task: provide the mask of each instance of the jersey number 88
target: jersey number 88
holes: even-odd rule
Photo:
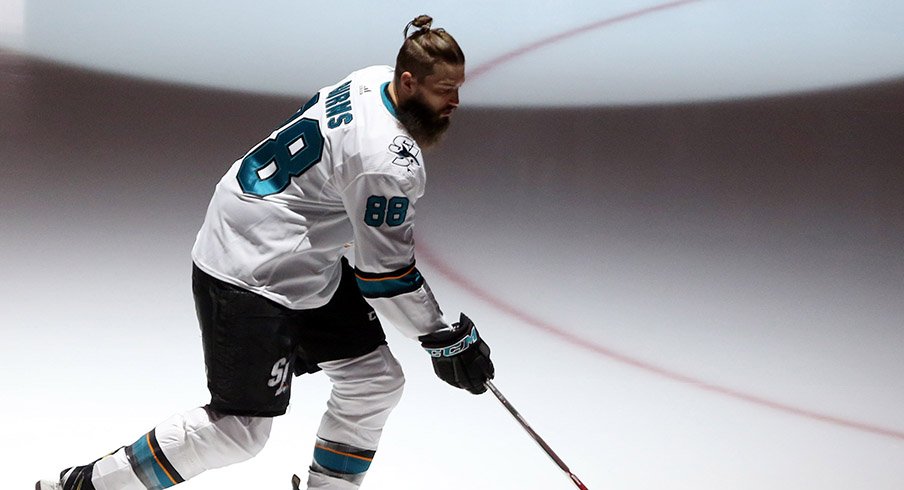
[[[299,176],[321,160],[324,142],[318,121],[308,118],[301,118],[280,130],[275,137],[267,139],[245,156],[238,171],[237,179],[243,192],[261,197],[281,192],[287,188],[292,177]],[[319,101],[320,96],[319,91],[300,108],[289,121],[291,121],[305,112]]]
[[[387,197],[374,195],[369,197],[367,201],[364,222],[368,225],[374,227],[379,227],[384,223],[391,227],[401,225],[405,220],[409,206],[409,199],[403,196],[399,196],[393,197],[387,201]]]
[[[309,118],[301,118],[278,132],[274,138],[267,139],[245,156],[238,171],[238,181],[243,192],[260,197],[271,195],[281,192],[287,188],[291,179],[302,174],[321,160],[324,141],[317,121]]]

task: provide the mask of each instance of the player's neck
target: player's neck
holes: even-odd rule
[[[394,81],[390,81],[389,86],[388,84],[387,90],[389,97],[394,107],[398,107],[399,103],[398,98],[396,92]]]

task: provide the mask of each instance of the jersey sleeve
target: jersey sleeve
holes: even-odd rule
[[[353,227],[355,239],[354,255],[356,279],[362,294],[371,306],[390,321],[406,336],[414,338],[448,327],[438,304],[424,278],[416,267],[413,232],[417,191],[410,182],[393,174],[370,173],[358,175],[346,188],[343,194],[343,202]]]

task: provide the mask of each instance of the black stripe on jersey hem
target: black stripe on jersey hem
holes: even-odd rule
[[[378,273],[365,272],[355,267],[355,276],[359,279],[367,281],[368,280],[382,280],[402,277],[414,270],[416,265],[416,260],[410,264],[390,272]]]
[[[150,446],[160,465],[174,481],[177,484],[184,482],[184,478],[179,474],[166,457],[162,449],[159,444],[155,433],[156,429],[152,429],[149,434]]]

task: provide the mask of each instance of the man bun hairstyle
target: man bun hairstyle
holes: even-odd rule
[[[397,81],[405,71],[410,72],[416,79],[421,80],[432,73],[434,65],[439,62],[444,62],[456,65],[463,65],[465,61],[465,56],[459,45],[451,35],[442,28],[432,28],[433,18],[427,15],[420,15],[408,23],[403,32],[405,39],[396,59],[395,72],[395,77]],[[412,27],[416,29],[409,35],[409,31]]]

